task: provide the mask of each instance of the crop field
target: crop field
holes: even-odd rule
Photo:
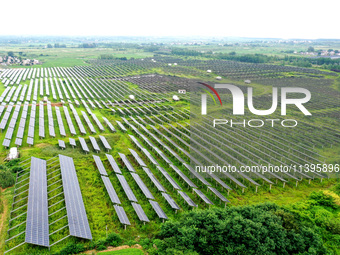
[[[305,196],[304,191],[311,191],[330,186],[334,182],[327,173],[302,171],[290,172],[219,172],[201,172],[194,168],[202,165],[259,166],[268,165],[301,166],[306,170],[306,165],[338,165],[340,160],[340,92],[334,88],[337,73],[319,69],[217,60],[189,59],[170,56],[157,56],[138,50],[128,52],[133,58],[128,60],[112,59],[102,60],[97,58],[98,50],[69,49],[56,51],[52,49],[39,50],[46,56],[45,64],[28,68],[12,68],[0,69],[0,157],[5,158],[10,147],[17,147],[20,153],[20,165],[23,170],[17,173],[15,186],[5,191],[11,202],[5,229],[1,234],[6,241],[0,245],[0,251],[9,254],[46,254],[57,252],[71,240],[81,243],[89,243],[106,237],[108,233],[119,233],[126,238],[140,236],[151,238],[160,230],[161,223],[170,219],[178,219],[183,213],[198,209],[219,208],[247,204],[272,198],[275,194],[281,202],[285,198],[279,196],[288,189]],[[231,93],[222,90],[221,97],[223,107],[214,104],[218,97],[208,98],[209,114],[201,116],[200,82],[208,84],[222,83],[238,85],[245,94],[248,86],[254,89],[253,101],[257,109],[269,109],[272,104],[272,88],[297,87],[308,89],[313,96],[306,106],[312,116],[305,116],[295,107],[288,106],[287,115],[282,117],[279,109],[270,117],[280,123],[293,118],[300,124],[295,128],[285,128],[279,125],[267,125],[260,128],[244,128],[240,125],[230,128],[220,125],[212,129],[211,124],[215,116],[223,110],[225,118],[248,122],[253,118],[248,111],[242,118],[231,116],[233,104]],[[139,250],[126,250],[102,254],[142,254]],[[103,49],[103,54],[120,54],[112,50]],[[180,97],[179,101],[172,100],[174,95]],[[178,90],[187,90],[184,95]]]

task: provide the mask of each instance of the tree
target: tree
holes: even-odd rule
[[[314,52],[314,50],[315,52],[314,47],[310,46],[309,48],[308,46],[307,52]]]
[[[282,213],[282,208],[272,203],[267,203],[253,206],[231,207],[226,209],[216,208],[205,210],[197,210],[185,213],[180,219],[167,221],[161,228],[160,236],[164,241],[165,245],[159,254],[171,254],[177,251],[192,251],[202,254],[292,254],[325,254],[326,250],[323,245],[321,237],[312,229],[304,226],[300,226],[294,215],[288,212]]]
[[[12,51],[10,51],[6,54],[10,57],[14,57],[14,52]]]
[[[54,47],[50,44],[47,44],[47,48],[52,48]]]

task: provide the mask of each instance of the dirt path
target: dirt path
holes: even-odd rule
[[[0,235],[2,232],[5,220],[8,210],[8,208],[7,201],[6,201],[4,196],[2,196],[2,202],[4,207],[3,209],[3,213],[1,214],[0,223]],[[0,190],[1,188],[1,194],[3,194],[5,190],[4,191],[1,187]]]
[[[106,250],[98,251],[94,250],[90,250],[83,253],[87,254],[91,254],[95,253],[96,254],[100,254],[102,252],[116,251],[120,250],[127,249],[131,248],[140,249],[142,250],[142,246],[138,244],[136,244],[132,246],[124,245],[116,247],[109,246]]]
[[[4,235],[4,231],[6,231],[3,229],[5,224],[6,218],[8,211],[8,205],[7,200],[6,200],[4,195],[3,195],[5,191],[4,189],[0,188],[1,190],[1,199],[4,207],[3,208],[3,212],[4,213],[0,214],[0,252],[3,247],[4,243],[5,240],[2,240],[2,236]]]

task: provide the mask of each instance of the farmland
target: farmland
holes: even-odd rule
[[[260,63],[249,63],[211,58],[206,56],[188,57],[148,52],[141,48],[129,48],[124,51],[113,48],[77,48],[53,49],[23,45],[20,49],[16,46],[1,47],[0,53],[24,51],[29,56],[38,56],[44,64],[31,67],[14,66],[0,70],[0,155],[4,160],[10,147],[17,147],[20,153],[19,171],[15,174],[15,185],[0,193],[8,209],[1,235],[0,251],[10,254],[58,253],[70,242],[82,244],[91,250],[106,247],[105,239],[112,233],[117,233],[131,244],[144,240],[145,247],[154,248],[145,240],[155,238],[159,233],[167,238],[162,227],[181,222],[182,215],[193,217],[202,210],[218,214],[225,207],[232,212],[237,205],[252,205],[264,202],[275,202],[280,206],[297,203],[304,199],[317,200],[309,197],[312,192],[333,189],[337,175],[306,170],[312,166],[338,167],[340,162],[340,92],[337,88],[338,74],[327,69]],[[272,104],[272,88],[297,87],[308,89],[313,97],[305,106],[313,116],[306,116],[292,106],[288,106],[287,115],[283,117],[278,109],[269,118],[278,120],[293,119],[299,123],[296,128],[285,128],[279,125],[254,128],[219,126],[211,128],[212,119],[222,117],[240,122],[253,120],[254,116],[247,110],[243,117],[232,115],[232,95],[225,90],[220,93],[223,106],[216,105],[217,96],[208,99],[209,115],[201,116],[201,87],[198,82],[209,84],[221,83],[237,85],[245,94],[248,86],[254,89],[253,101],[257,109],[269,109]],[[194,166],[217,165],[236,167],[274,165],[302,167],[303,171],[283,172],[197,172]],[[45,231],[39,231],[37,240],[28,237],[29,224],[41,226]],[[70,222],[71,217],[81,218],[83,222],[74,227]],[[36,220],[32,211],[42,216],[45,225]],[[215,50],[218,46],[203,46],[200,51]],[[33,193],[35,188],[42,190],[43,200]],[[240,50],[240,54],[258,53],[255,48],[248,52]],[[37,201],[45,203],[37,209],[32,205]],[[270,54],[270,49],[262,47],[260,53]],[[189,46],[186,50],[195,50],[200,46]],[[280,55],[278,48],[273,48],[274,55]],[[79,232],[74,230],[77,226],[86,229]],[[180,97],[179,101],[172,100],[174,95]],[[340,208],[335,208],[332,215],[336,215]],[[34,178],[44,180],[34,184]],[[100,58],[111,54],[114,58]],[[187,94],[180,94],[178,90],[185,90]],[[266,210],[260,206],[253,210]],[[334,253],[339,251],[329,245]],[[267,119],[257,115],[256,119]],[[75,205],[71,201],[81,201]]]

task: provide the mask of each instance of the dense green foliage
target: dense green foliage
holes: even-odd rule
[[[165,253],[170,253],[177,249],[183,251],[187,249],[203,254],[296,254],[300,253],[317,254],[325,254],[326,250],[323,246],[321,236],[313,229],[299,224],[292,218],[282,216],[280,207],[274,204],[261,204],[256,206],[234,207],[226,209],[216,209],[201,211],[194,211],[187,214],[178,221],[169,221],[163,225],[160,236],[164,239],[165,243],[163,249]]]
[[[120,245],[121,243],[122,245],[123,240],[120,235],[119,235],[115,233],[111,233],[106,237],[108,238],[103,238],[98,240],[94,242],[92,242],[87,245],[85,245],[81,243],[70,243],[68,244],[62,249],[57,253],[54,254],[57,255],[63,255],[76,254],[82,252],[86,250],[95,249],[99,251],[104,250],[108,247],[106,246],[111,246],[115,247]]]
[[[18,166],[19,162],[19,159],[15,159],[10,161],[9,161],[4,165],[0,165],[0,187],[3,188],[3,189],[11,186],[14,185],[15,181],[14,173],[15,173],[22,170],[22,168]]]
[[[11,186],[14,185],[15,181],[15,179],[13,175],[11,170],[6,167],[2,168],[4,169],[0,169],[0,187],[2,188],[6,188]]]
[[[278,254],[333,254],[339,252],[340,242],[339,238],[340,230],[340,218],[338,214],[340,206],[336,193],[340,191],[340,183],[333,188],[334,192],[326,191],[312,192],[307,199],[284,207],[279,206],[273,203],[269,203],[247,206],[230,207],[225,209],[217,208],[206,210],[196,210],[183,214],[180,219],[169,221],[163,224],[158,239],[151,240],[147,238],[140,240],[140,244],[151,254]]]

